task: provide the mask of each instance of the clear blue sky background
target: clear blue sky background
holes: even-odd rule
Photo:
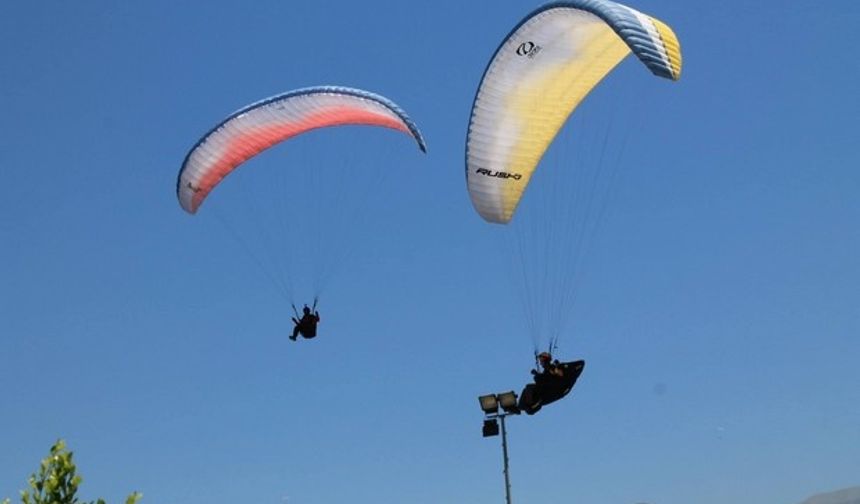
[[[14,498],[55,438],[67,438],[85,475],[82,497],[118,500],[137,488],[149,503],[496,503],[504,501],[498,439],[482,439],[476,395],[523,386],[532,352],[507,276],[500,273],[496,236],[471,208],[463,181],[464,138],[472,98],[485,65],[501,39],[536,3],[526,2],[367,2],[6,2],[0,10],[0,494]],[[682,40],[686,68],[679,84],[653,78],[633,60],[625,61],[612,80],[648,119],[630,138],[624,175],[591,260],[565,351],[590,362],[573,396],[534,417],[509,420],[514,500],[518,502],[793,504],[811,493],[860,484],[860,258],[860,156],[857,152],[860,67],[856,62],[860,36],[849,24],[860,18],[858,2],[693,2],[642,0],[632,6],[669,22]],[[379,231],[367,235],[351,269],[341,272],[326,297],[321,338],[292,345],[285,338],[289,312],[253,264],[210,217],[184,215],[174,197],[175,176],[187,149],[212,124],[246,103],[286,90],[316,84],[341,84],[373,90],[399,102],[420,125],[429,142],[430,154],[420,157],[404,137],[385,132],[411,164],[395,176],[396,190],[371,203],[392,207]],[[364,145],[341,134],[339,148],[371,156]],[[260,161],[276,164],[286,147]]]

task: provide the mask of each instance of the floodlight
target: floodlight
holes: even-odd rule
[[[484,420],[482,432],[483,437],[488,437],[497,436],[499,433],[499,427],[498,423],[496,419],[490,419]]]
[[[510,391],[498,394],[497,397],[501,407],[505,412],[513,414],[519,414],[519,409],[517,405],[517,397],[516,392]]]
[[[493,394],[489,395],[479,396],[480,405],[485,414],[494,414],[498,412],[498,408],[499,406],[497,397]]]

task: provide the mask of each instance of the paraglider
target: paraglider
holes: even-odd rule
[[[551,3],[539,8],[524,18],[500,45],[484,73],[473,104],[466,146],[466,175],[469,194],[476,210],[486,221],[505,224],[510,221],[541,158],[563,125],[579,104],[606,75],[631,52],[657,76],[675,80],[680,79],[681,65],[680,45],[672,30],[662,22],[623,5],[607,0],[574,0]]]
[[[346,231],[334,227],[339,224],[348,231],[358,227],[362,203],[374,199],[375,179],[369,176],[372,168],[384,174],[388,167],[376,159],[362,178],[348,171],[366,168],[350,156],[356,148],[353,142],[329,145],[324,143],[309,162],[303,163],[292,161],[272,174],[261,175],[263,187],[249,193],[246,207],[253,207],[255,215],[234,226],[224,221],[225,226],[295,309],[294,284],[304,282],[313,286],[314,308],[305,306],[303,315],[295,314],[290,339],[295,340],[300,335],[307,339],[315,338],[320,318],[316,306],[323,287],[339,262],[344,260],[353,244]],[[317,86],[290,91],[253,103],[231,114],[199,139],[187,154],[177,177],[176,192],[180,207],[190,214],[196,214],[218,186],[240,166],[272,147],[288,141],[290,146],[301,145],[307,132],[338,126],[362,125],[396,130],[412,138],[421,152],[426,152],[426,143],[417,126],[398,105],[383,96],[358,89],[335,86]],[[269,194],[274,203],[265,209],[264,194]],[[330,162],[323,158],[329,152],[340,162]],[[282,178],[281,184],[267,178],[279,174]],[[289,173],[289,184],[283,180],[284,173]],[[264,163],[254,161],[255,170]],[[251,236],[242,236],[246,230]]]
[[[473,102],[466,142],[466,181],[470,199],[477,213],[489,223],[509,225],[516,216],[525,191],[550,145],[583,99],[631,52],[657,77],[679,80],[682,63],[679,40],[666,24],[636,10],[608,0],[571,0],[548,3],[525,16],[502,42],[484,71]],[[602,152],[590,173],[582,163],[562,168],[578,174],[576,185],[556,184],[551,188],[559,192],[557,204],[550,201],[544,186],[535,195],[545,207],[543,213],[521,222],[512,247],[516,272],[520,272],[518,291],[534,341],[535,355],[542,346],[555,351],[576,294],[577,274],[588,239],[594,235],[605,200],[594,194],[600,183]],[[543,371],[534,373],[534,382],[524,388],[519,404],[522,411],[532,414],[569,393],[584,369],[584,361],[557,362],[547,352],[538,358]]]
[[[300,318],[293,317],[294,328],[292,334],[289,338],[293,341],[297,340],[298,335],[302,335],[306,339],[311,339],[316,337],[317,324],[321,321],[319,313],[316,309],[316,304],[315,302],[313,310],[306,305],[303,308],[303,313]]]
[[[547,377],[561,377],[563,373],[558,366],[559,362],[553,359],[552,355],[548,352],[541,352],[536,358],[542,370],[541,373],[535,370],[531,370],[532,375],[542,374]]]
[[[192,214],[196,213],[209,194],[223,179],[244,162],[276,144],[315,129],[346,125],[363,125],[385,127],[401,131],[414,138],[422,152],[426,152],[426,143],[414,122],[393,102],[379,95],[353,88],[330,86],[321,86],[301,89],[274,96],[249,105],[233,113],[203,136],[186,155],[177,179],[177,196],[183,209]]]
[[[518,408],[529,415],[537,413],[542,407],[565,397],[572,389],[584,369],[585,361],[581,360],[563,363],[553,359],[549,353],[543,353],[538,356],[543,372],[532,371],[534,383],[527,384],[520,395],[518,404]]]

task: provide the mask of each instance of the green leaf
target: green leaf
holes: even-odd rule
[[[126,500],[126,504],[136,504],[143,496],[143,494],[135,491],[131,495],[130,494]]]

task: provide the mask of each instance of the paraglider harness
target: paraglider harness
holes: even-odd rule
[[[563,363],[552,359],[550,352],[535,352],[536,367],[542,371],[531,370],[535,381],[527,385],[521,393],[518,406],[520,410],[532,415],[540,410],[542,406],[556,401],[566,396],[573,387],[584,368],[585,362],[581,360]],[[546,366],[542,363],[542,359],[544,355],[550,358]]]
[[[316,337],[316,323],[318,320],[317,310],[318,300],[318,296],[315,295],[312,307],[304,306],[310,310],[304,315],[300,315],[294,303],[290,303],[295,315],[292,320],[295,324],[298,331],[304,338],[309,339]]]

